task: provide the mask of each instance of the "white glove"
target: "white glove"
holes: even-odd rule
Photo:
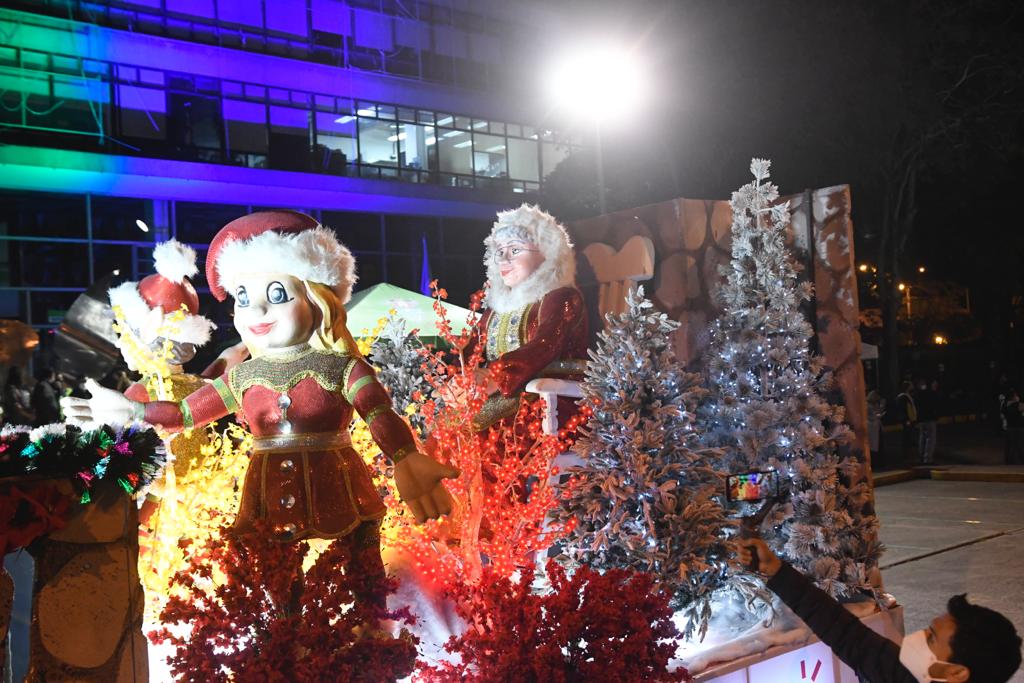
[[[94,380],[87,379],[85,385],[92,398],[86,399],[68,397],[61,399],[61,405],[67,422],[84,428],[96,425],[125,425],[140,420],[144,412],[144,404],[132,401],[119,392],[102,387]]]

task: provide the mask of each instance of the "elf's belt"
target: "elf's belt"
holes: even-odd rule
[[[296,434],[286,434],[263,436],[254,436],[253,451],[261,453],[281,451],[312,451],[335,450],[351,446],[351,436],[346,430],[336,432],[323,432]]]

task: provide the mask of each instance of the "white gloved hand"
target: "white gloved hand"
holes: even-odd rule
[[[68,397],[61,399],[61,405],[67,422],[80,426],[101,424],[112,425],[125,425],[139,420],[145,405],[129,399],[119,392],[102,387],[94,379],[87,379],[84,387],[90,392],[92,398],[86,399]]]

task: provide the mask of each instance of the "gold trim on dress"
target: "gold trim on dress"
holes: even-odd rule
[[[368,427],[380,416],[390,411],[393,412],[392,405],[387,401],[376,406],[367,412],[363,419],[365,423]]]
[[[297,434],[286,434],[262,436],[254,436],[253,451],[259,453],[265,453],[279,451],[297,451],[301,450],[318,451],[346,448],[351,446],[351,436],[347,431],[321,432]]]
[[[348,402],[353,405],[360,391],[367,386],[376,381],[376,376],[371,374],[359,378],[350,388],[345,390],[345,397]]]
[[[292,355],[278,356],[263,356],[249,360],[228,371],[228,386],[236,398],[242,398],[246,390],[256,385],[260,385],[280,393],[287,392],[304,379],[313,378],[326,391],[336,393],[343,388],[342,380],[346,367],[352,358],[344,354],[307,348],[301,352]]]

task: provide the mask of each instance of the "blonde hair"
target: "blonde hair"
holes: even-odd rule
[[[331,287],[323,284],[303,280],[309,301],[316,306],[320,313],[320,322],[310,340],[310,345],[317,349],[340,352],[355,357],[361,357],[356,343],[347,327],[347,313],[341,300]]]

